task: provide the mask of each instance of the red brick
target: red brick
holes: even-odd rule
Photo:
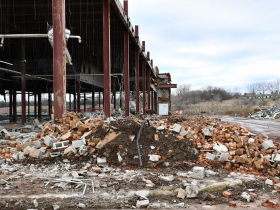
[[[233,194],[232,193],[227,191],[223,191],[223,195],[228,198],[232,196]]]
[[[234,207],[236,207],[236,202],[232,201],[229,201],[228,205]]]

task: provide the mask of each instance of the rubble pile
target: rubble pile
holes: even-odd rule
[[[255,119],[278,119],[280,116],[280,110],[279,106],[275,107],[270,107],[266,109],[261,109],[259,106],[258,109],[256,109],[254,113],[248,115],[248,118]]]
[[[189,117],[181,124],[181,128],[179,130],[177,123],[175,128],[178,133],[177,138],[181,140],[188,139],[192,142],[193,146],[197,148],[200,152],[197,162],[207,168],[212,168],[213,164],[217,164],[217,162],[226,162],[224,168],[230,171],[260,175],[266,173],[272,176],[278,176],[280,167],[279,163],[280,159],[280,144],[274,140],[269,139],[265,133],[258,136],[248,131],[248,129],[242,126],[223,122],[211,118],[199,117],[197,118]]]
[[[144,167],[159,169],[164,168],[177,168],[188,169],[194,163],[198,164],[209,169],[223,167],[231,172],[235,172],[248,173],[257,175],[266,174],[273,176],[279,175],[280,145],[274,140],[269,139],[265,134],[258,136],[248,131],[245,127],[222,122],[215,119],[203,117],[154,117],[149,118],[150,126],[146,124],[140,134],[139,142],[140,148],[140,156]],[[137,138],[143,118],[130,117],[125,119],[115,119],[103,120],[101,116],[91,119],[80,114],[72,113],[67,113],[63,118],[55,120],[55,124],[48,122],[42,125],[36,119],[33,126],[27,126],[20,128],[21,132],[17,132],[19,128],[16,126],[10,126],[1,130],[1,134],[4,139],[0,141],[0,164],[10,160],[41,159],[49,159],[62,157],[77,158],[90,157],[95,159],[96,163],[100,165],[109,163],[110,165],[126,167],[128,169],[136,168],[140,166],[139,153],[137,149]]]

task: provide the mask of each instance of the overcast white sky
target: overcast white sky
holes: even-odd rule
[[[193,90],[198,89],[206,85],[211,85],[221,87],[232,91],[236,88],[242,92],[246,92],[246,88],[247,84],[256,82],[273,80],[280,77],[280,0],[165,0],[129,0],[129,15],[133,25],[139,25],[140,29],[140,39],[146,41],[146,51],[151,51],[151,57],[154,61],[154,65],[158,66],[161,72],[170,72],[172,76],[172,82],[179,84],[190,84]]]

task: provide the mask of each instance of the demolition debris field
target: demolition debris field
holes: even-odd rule
[[[49,209],[104,208],[156,208],[161,209],[170,208],[174,209],[198,205],[215,205],[225,203],[231,206],[253,205],[253,207],[266,207],[278,208],[278,191],[280,187],[279,179],[280,143],[263,133],[257,134],[249,131],[245,126],[224,122],[218,119],[201,116],[194,117],[180,116],[159,117],[155,115],[148,118],[131,116],[127,118],[119,117],[104,119],[100,116],[89,115],[85,117],[81,114],[69,113],[62,118],[54,120],[57,123],[47,122],[41,123],[36,119],[33,125],[22,126],[13,125],[0,129],[2,138],[0,148],[0,159],[1,163],[0,176],[2,188],[0,192],[1,201],[0,206],[12,209],[41,208]],[[139,152],[137,144],[137,138],[139,142]]]

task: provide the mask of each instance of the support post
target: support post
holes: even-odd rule
[[[148,95],[147,93],[148,97],[147,95],[148,99],[148,106],[147,109],[148,107],[148,112],[151,113],[150,104],[151,104],[151,100],[150,87],[150,69],[148,66],[147,73],[147,91]]]
[[[76,97],[76,92],[74,92],[74,111],[75,113],[77,109],[77,105],[76,100],[77,102]]]
[[[143,60],[142,65],[142,85],[143,101],[143,114],[147,113],[145,112],[146,104],[146,78],[145,80],[146,76],[146,65],[145,60]]]
[[[72,104],[71,97],[71,93],[69,93],[69,109],[71,112]]]
[[[48,110],[49,118],[51,118],[52,109],[51,104],[51,94],[49,89],[48,96]]]
[[[135,51],[135,63],[136,75],[135,79],[136,78],[136,106],[136,111],[138,114],[140,110],[139,101],[140,103],[139,96],[140,89],[139,78],[139,50],[138,46],[136,46]],[[139,37],[139,27],[137,24],[135,27],[136,36]]]
[[[12,102],[13,100],[12,95],[12,91],[10,88],[9,93],[9,112],[10,120],[11,122],[12,114],[13,105]]]
[[[113,93],[114,103],[114,109],[116,109],[116,91],[115,89]]]
[[[41,119],[42,107],[41,98],[41,94],[39,91],[38,96],[38,118]]]
[[[101,107],[101,92],[99,90],[99,111]]]
[[[153,115],[154,111],[154,92],[152,89],[151,94],[151,112]]]
[[[34,93],[34,113],[35,119],[37,116],[37,95],[38,94]]]
[[[95,111],[95,87],[93,84],[92,89],[92,111]]]
[[[124,77],[125,95],[125,116],[129,116],[129,103],[130,95],[129,78],[129,35],[128,30],[125,26],[124,29]],[[126,0],[124,0],[124,10],[127,15],[128,15],[128,1]]]
[[[106,117],[111,117],[111,71],[110,50],[110,0],[103,0],[103,56],[104,86],[104,91],[105,95],[103,95],[104,103],[103,102],[104,113]]]
[[[25,62],[21,62],[21,102],[22,118],[22,124],[23,126],[26,122],[26,107],[25,90]],[[22,39],[21,42],[21,60],[24,61],[25,59],[25,39]]]
[[[30,119],[30,92],[28,92],[28,116]]]
[[[157,92],[155,92],[155,113],[158,114],[157,111],[158,104],[157,103]]]
[[[65,23],[65,0],[53,0],[52,10],[53,16],[53,76],[54,98],[54,118],[59,117],[61,118],[66,111],[66,52]]]
[[[80,112],[81,111],[80,106],[80,81],[77,81],[77,112]]]
[[[84,112],[86,112],[86,93],[84,91]]]
[[[14,83],[13,98],[13,121],[16,122],[17,120],[17,105],[16,94],[17,96],[16,91],[16,83]]]

